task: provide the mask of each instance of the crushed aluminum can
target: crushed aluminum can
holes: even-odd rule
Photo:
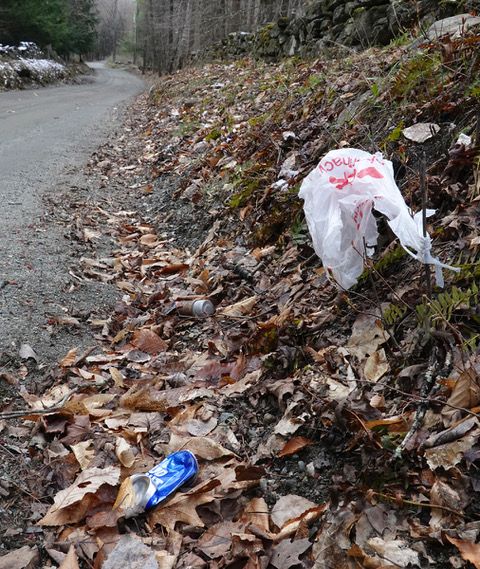
[[[113,509],[120,510],[126,519],[137,515],[156,506],[167,498],[196,475],[198,471],[198,464],[195,455],[186,449],[171,454],[151,470],[143,474],[135,474],[124,480],[121,486]]]

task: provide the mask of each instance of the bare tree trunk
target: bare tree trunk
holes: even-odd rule
[[[265,23],[281,16],[287,16],[308,0],[143,0],[145,6],[142,29],[146,46],[144,65],[161,73],[171,72],[186,63],[193,53],[197,53],[224,38],[233,31],[253,31]]]

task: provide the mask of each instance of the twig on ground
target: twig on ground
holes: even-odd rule
[[[434,509],[439,509],[453,514],[463,518],[468,517],[461,512],[452,509],[446,506],[439,505],[428,502],[420,502],[408,500],[402,498],[398,499],[394,496],[389,495],[373,491],[371,494],[372,496],[376,496],[384,500],[395,503],[400,506],[405,504],[420,507]]]
[[[0,419],[7,419],[18,418],[26,416],[35,415],[43,415],[53,413],[61,410],[70,397],[78,390],[74,388],[71,392],[66,395],[59,401],[52,406],[47,408],[38,410],[30,409],[14,411],[0,413]]]

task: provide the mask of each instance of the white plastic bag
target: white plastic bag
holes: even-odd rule
[[[304,201],[305,215],[316,253],[341,287],[347,289],[354,285],[363,271],[366,244],[368,254],[376,244],[378,236],[376,220],[373,215],[372,208],[385,215],[392,230],[398,237],[401,244],[412,257],[424,263],[434,265],[438,285],[443,287],[442,267],[455,270],[431,256],[431,240],[429,236],[423,237],[421,211],[413,217],[395,183],[392,163],[382,157],[381,152],[373,155],[358,149],[346,148],[330,151],[303,181],[299,195]],[[427,215],[432,215],[435,210],[427,210]]]

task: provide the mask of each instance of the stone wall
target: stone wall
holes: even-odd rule
[[[258,57],[275,59],[282,56],[305,55],[314,54],[326,46],[337,44],[352,47],[364,48],[376,45],[385,45],[413,26],[426,29],[432,21],[459,13],[467,12],[474,7],[476,0],[467,0],[455,2],[444,2],[437,0],[315,0],[310,3],[303,16],[295,18],[283,18],[262,28],[254,34],[238,32],[229,35],[214,51],[214,55],[239,56],[253,53]]]

